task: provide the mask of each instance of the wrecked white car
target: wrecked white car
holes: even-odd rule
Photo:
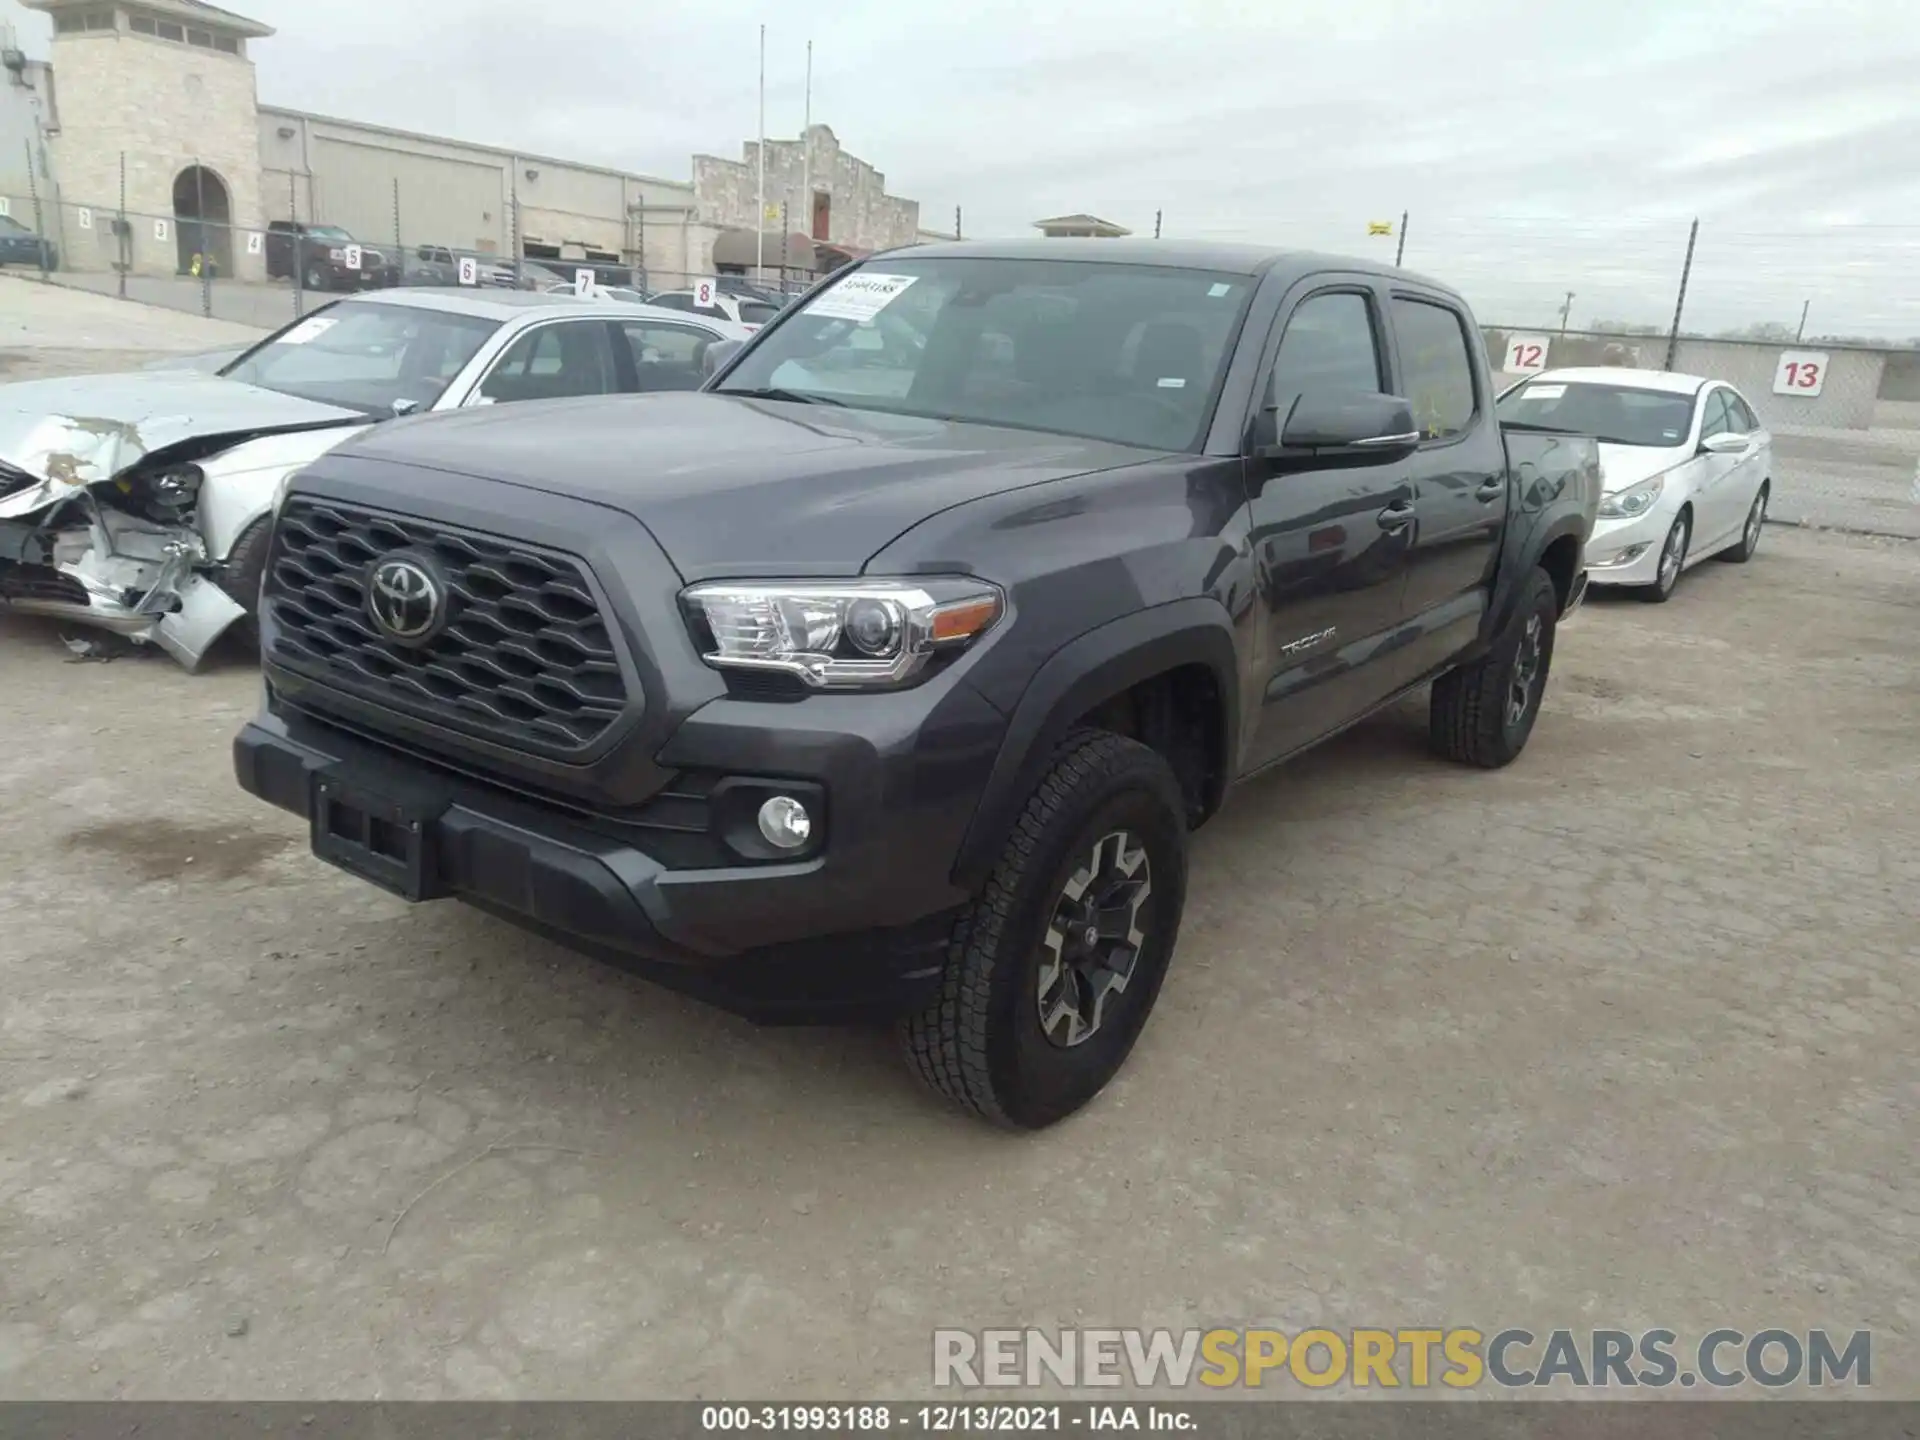
[[[156,646],[192,671],[224,632],[251,620],[266,559],[273,505],[288,475],[368,424],[406,414],[512,401],[699,386],[710,346],[747,335],[728,322],[627,304],[521,292],[406,290],[364,295],[322,307],[211,372],[157,370],[0,384],[0,608],[52,617]]]

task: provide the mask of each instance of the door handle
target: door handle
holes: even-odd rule
[[[1389,531],[1401,529],[1412,523],[1415,517],[1415,508],[1408,500],[1398,500],[1378,513],[1377,520],[1381,529]]]
[[[1483,502],[1491,502],[1503,496],[1507,490],[1507,484],[1505,479],[1488,481],[1479,486],[1475,491],[1476,497]]]

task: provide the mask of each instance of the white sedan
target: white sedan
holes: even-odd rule
[[[1497,408],[1501,423],[1544,431],[1592,435],[1600,441],[1603,495],[1586,554],[1590,584],[1636,587],[1643,598],[1659,603],[1669,599],[1684,569],[1711,556],[1743,564],[1759,544],[1770,490],[1772,463],[1771,436],[1734,386],[1702,377],[1629,368],[1579,368],[1543,372],[1502,395]]]

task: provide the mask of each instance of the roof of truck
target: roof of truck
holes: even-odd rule
[[[1024,239],[938,242],[886,251],[877,260],[959,257],[1026,260],[1065,260],[1182,268],[1253,275],[1276,269],[1306,274],[1329,269],[1393,277],[1450,291],[1451,286],[1401,268],[1368,259],[1245,243],[1137,238],[1048,237]]]

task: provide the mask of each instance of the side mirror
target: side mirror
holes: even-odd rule
[[[715,342],[707,347],[702,359],[703,378],[711,379],[744,348],[744,341],[732,339],[723,339]]]
[[[1700,454],[1742,454],[1748,448],[1749,440],[1746,435],[1728,432],[1723,432],[1703,440],[1700,446]]]
[[[1418,447],[1421,437],[1408,401],[1401,397],[1369,392],[1330,391],[1301,393],[1293,402],[1290,411],[1282,418],[1277,405],[1268,407],[1279,432],[1277,443],[1263,444],[1258,451],[1265,459],[1307,456],[1345,459],[1354,463],[1377,463],[1404,457]]]
[[[406,416],[415,412],[420,409],[420,402],[410,398],[396,398],[391,404],[392,413],[397,418]]]

